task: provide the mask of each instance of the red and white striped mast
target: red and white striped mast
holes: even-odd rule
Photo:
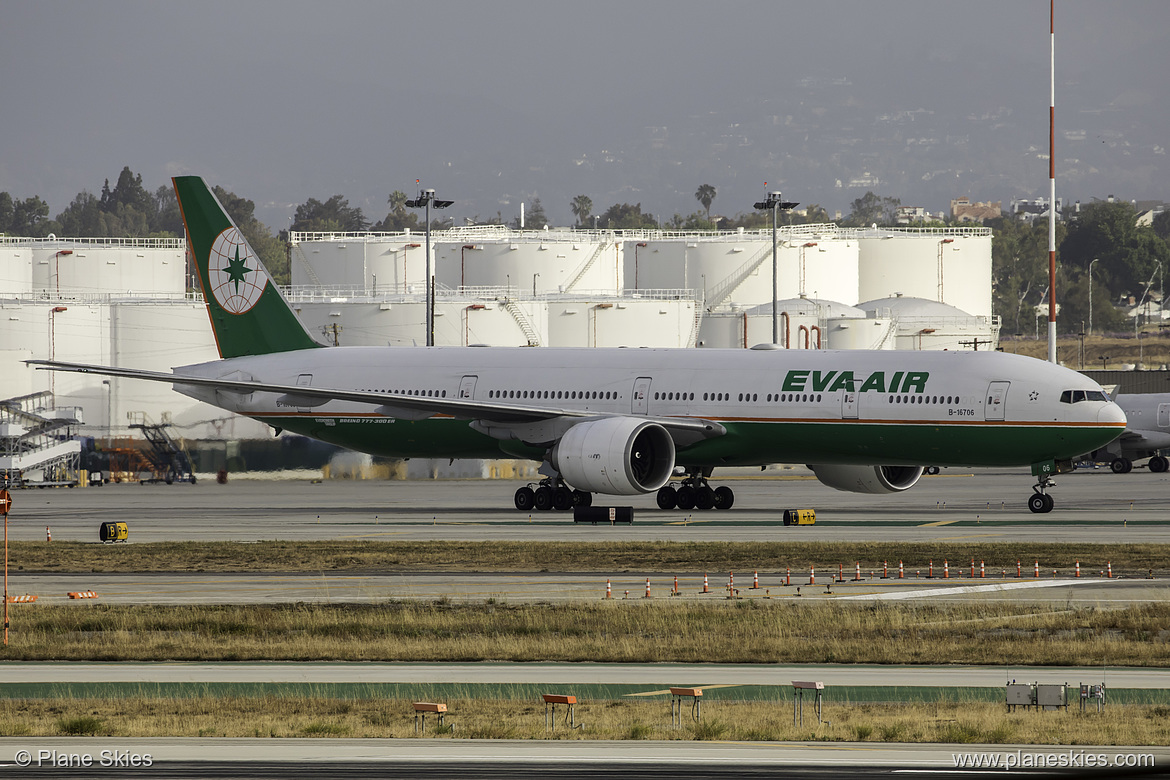
[[[1054,0],[1050,0],[1050,150],[1049,154],[1050,168],[1049,249],[1049,304],[1048,327],[1048,362],[1057,363],[1056,348],[1056,211],[1055,182],[1055,134],[1054,130],[1055,100],[1055,63]]]

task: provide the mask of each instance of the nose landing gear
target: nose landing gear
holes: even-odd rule
[[[1037,485],[1033,486],[1034,494],[1028,499],[1028,506],[1031,512],[1043,514],[1051,512],[1054,506],[1054,499],[1044,491],[1048,488],[1056,485],[1047,475],[1040,477]]]

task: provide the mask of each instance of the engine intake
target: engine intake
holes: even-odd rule
[[[915,485],[923,473],[923,466],[853,466],[831,465],[809,465],[820,482],[830,487],[843,491],[873,494],[895,493],[907,490]]]
[[[675,449],[671,435],[659,424],[629,417],[609,417],[578,423],[569,429],[551,451],[549,460],[568,484],[580,490],[610,494],[631,495],[655,491],[667,483],[674,469]]]

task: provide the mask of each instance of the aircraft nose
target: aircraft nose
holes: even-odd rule
[[[1098,412],[1098,423],[1119,424],[1127,424],[1126,417],[1122,409],[1115,403],[1110,402]]]

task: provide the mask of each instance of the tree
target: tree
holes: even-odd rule
[[[710,221],[710,207],[717,194],[715,186],[707,184],[700,185],[695,194],[696,199],[702,204],[706,212],[707,220]]]
[[[52,231],[52,224],[48,219],[49,206],[37,195],[23,200],[14,200],[9,193],[3,191],[0,195],[0,232],[23,237],[42,237]]]
[[[420,229],[418,214],[407,210],[405,205],[410,196],[398,189],[389,194],[388,201],[390,210],[385,219],[371,227],[374,231],[387,232],[396,232]]]
[[[900,205],[900,199],[891,197],[882,197],[875,194],[870,190],[865,195],[853,201],[850,215],[843,221],[846,226],[863,227],[875,224],[887,225],[896,223],[896,210]]]
[[[525,212],[524,227],[527,229],[541,229],[548,225],[548,220],[539,198],[533,198],[531,205]],[[510,225],[514,228],[520,228],[520,218],[519,214]]]
[[[323,203],[312,198],[297,207],[290,230],[304,232],[358,232],[366,230],[369,224],[362,213],[361,209],[349,207],[348,200],[339,195],[334,195]]]
[[[612,205],[598,218],[599,227],[606,229],[652,229],[658,226],[652,214],[643,214],[640,203],[633,205],[626,203]]]
[[[1152,228],[1156,234],[1165,241],[1170,242],[1170,211],[1163,211],[1154,216],[1152,223]]]
[[[583,227],[591,215],[593,204],[591,199],[585,195],[576,195],[571,202],[571,210],[577,221],[577,226]]]
[[[993,276],[993,311],[1013,333],[1022,333],[1032,319],[1025,313],[1029,307],[1041,304],[1048,286],[1047,253],[1047,227],[1042,225],[1030,226],[1010,218],[1000,218],[987,223],[993,229],[992,250]]]
[[[1135,209],[1127,202],[1096,202],[1085,207],[1077,218],[1070,223],[1066,237],[1059,243],[1061,263],[1086,271],[1094,259],[1101,260],[1095,270],[1115,294],[1131,294],[1141,297],[1150,278],[1155,275],[1160,264],[1164,273],[1170,270],[1170,248],[1150,227],[1137,225]]]

